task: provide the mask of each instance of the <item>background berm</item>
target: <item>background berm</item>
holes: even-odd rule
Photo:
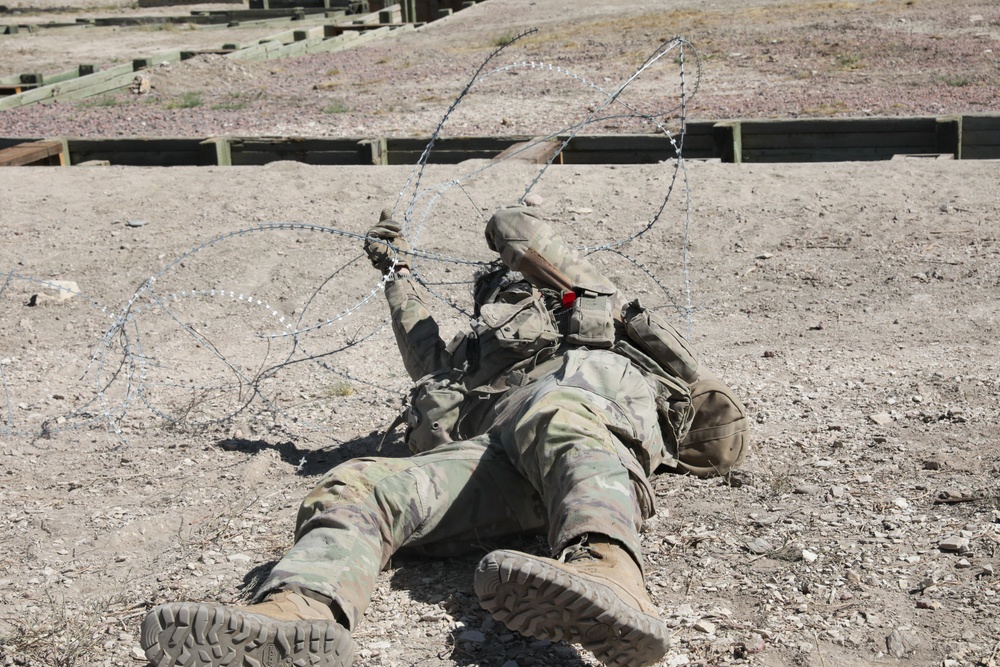
[[[688,330],[701,358],[744,396],[753,421],[753,450],[743,469],[727,480],[657,477],[658,513],[643,533],[649,589],[675,636],[664,665],[1000,665],[1000,445],[996,432],[1000,377],[997,343],[1000,302],[1000,165],[995,161],[909,159],[864,163],[756,164],[553,165],[530,190],[563,234],[590,248],[639,232],[671,193],[660,220],[641,239],[593,256],[619,284]],[[384,205],[410,205],[415,178],[411,167],[318,167],[280,161],[257,168],[5,168],[0,181],[0,665],[143,665],[137,627],[150,605],[173,600],[238,601],[290,544],[296,506],[325,470],[350,457],[375,453],[407,387],[372,269],[363,260],[357,235],[369,228]],[[149,94],[0,112],[0,136],[429,136],[476,69],[497,45],[531,26],[540,29],[498,59],[553,63],[610,91],[667,37],[684,34],[701,53],[700,89],[685,111],[695,119],[977,113],[997,110],[1000,11],[995,1],[776,2],[748,0],[615,3],[489,0],[425,27],[345,52],[240,65],[208,55],[152,71]],[[355,637],[361,666],[594,665],[586,650],[510,634],[481,611],[471,590],[476,555],[447,561],[393,560]],[[518,200],[540,172],[536,165],[511,160],[428,167],[418,185],[449,184],[416,202],[410,226],[423,250],[464,260],[487,259],[481,225],[495,207]],[[579,121],[604,98],[568,76],[542,69],[502,72],[470,94],[445,125],[444,136],[547,133]],[[48,31],[0,36],[2,74],[131,59],[138,50],[187,48],[198,30],[146,30],[104,34]],[[432,302],[449,335],[464,324],[472,264],[428,260],[419,263],[443,300]],[[679,59],[670,54],[636,81],[629,98],[644,109],[669,108],[677,98]],[[167,11],[7,0],[15,21]],[[586,127],[585,132],[646,131],[625,119]],[[66,300],[42,281],[73,281],[82,293]],[[382,455],[403,455],[398,431],[381,444]],[[688,50],[686,86],[697,79]],[[528,538],[518,547],[542,551],[543,544]]]

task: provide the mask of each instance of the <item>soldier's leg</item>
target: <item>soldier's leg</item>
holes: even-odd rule
[[[220,667],[233,664],[308,664],[320,667],[345,667],[352,663],[353,645],[349,630],[355,628],[369,602],[378,572],[398,549],[444,552],[480,546],[480,542],[512,533],[542,529],[546,517],[539,498],[498,445],[490,447],[488,436],[474,441],[455,443],[416,457],[404,459],[376,458],[355,460],[334,469],[307,498],[299,511],[296,543],[274,569],[263,587],[264,602],[244,607],[188,602],[171,603],[153,608],[143,622],[141,644],[148,659],[158,667]]]
[[[642,521],[653,513],[651,489],[648,482],[649,462],[661,456],[664,448],[657,421],[655,394],[642,377],[624,358],[610,352],[576,351],[568,353],[561,372],[526,389],[531,394],[518,400],[512,410],[501,415],[499,435],[511,460],[542,496],[549,519],[549,543],[555,555],[581,535],[595,533],[606,535],[623,544],[637,561],[641,561],[638,534]]]
[[[643,517],[651,514],[646,464],[662,454],[662,438],[657,431],[655,398],[644,379],[622,358],[612,354],[570,352],[561,372],[512,401],[512,414],[501,414],[501,422],[513,426],[500,435],[512,460],[537,489],[546,506],[550,525],[549,539],[555,559],[507,550],[492,551],[479,563],[474,585],[482,606],[510,628],[533,637],[582,643],[607,665],[635,667],[660,661],[669,646],[669,633],[646,592],[642,574],[638,532]]]
[[[488,437],[446,445],[419,456],[404,458],[363,458],[340,465],[328,474],[304,501],[297,516],[296,543],[276,565],[261,591],[298,587],[314,591],[332,600],[348,628],[355,628],[368,605],[378,574],[393,554],[401,549],[441,552],[467,550],[481,546],[481,540],[541,529],[545,523],[545,512],[537,495],[499,447],[490,445]]]

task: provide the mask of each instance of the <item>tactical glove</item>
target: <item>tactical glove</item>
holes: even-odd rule
[[[394,268],[396,269],[409,268],[408,253],[411,249],[401,231],[401,225],[390,218],[389,210],[384,210],[380,217],[380,223],[367,232],[364,247],[369,258],[375,268],[385,273]]]

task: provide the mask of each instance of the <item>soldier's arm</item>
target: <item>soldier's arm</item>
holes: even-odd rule
[[[424,303],[419,287],[412,278],[408,269],[402,269],[397,272],[397,278],[386,285],[385,294],[390,310],[392,325],[398,347],[406,369],[411,378],[415,380],[428,374],[450,366],[450,356],[440,335],[438,326]]]
[[[614,304],[613,312],[617,313],[624,302],[613,282],[606,277],[586,258],[568,244],[545,222],[535,216],[526,206],[500,208],[487,223],[485,234],[489,247],[499,253],[504,263],[513,270],[519,271],[530,281],[538,287],[561,290],[582,289],[609,296]]]

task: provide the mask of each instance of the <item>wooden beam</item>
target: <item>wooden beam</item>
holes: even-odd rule
[[[0,167],[9,166],[40,165],[66,165],[66,159],[64,155],[64,142],[56,140],[43,140],[28,143],[24,143],[0,150]]]
[[[948,154],[952,154],[955,159],[961,159],[962,141],[962,116],[945,116],[936,119],[936,148],[938,153]]]
[[[510,158],[514,160],[537,164],[546,164],[551,161],[555,164],[563,164],[561,152],[564,141],[556,140],[544,140],[537,138],[531,140],[517,143],[505,149],[493,158],[494,162]]]
[[[713,124],[713,133],[716,149],[715,157],[719,157],[723,162],[734,163],[741,163],[743,159],[742,127],[740,121],[727,121]]]

